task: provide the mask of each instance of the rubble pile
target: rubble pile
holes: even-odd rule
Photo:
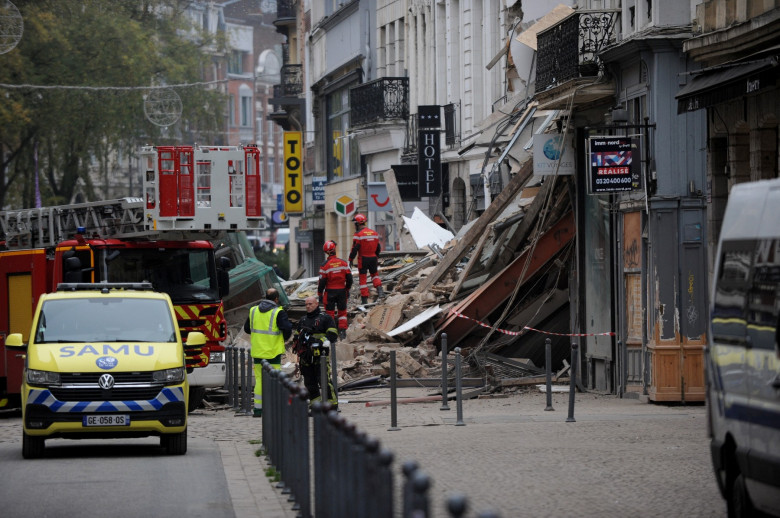
[[[495,387],[524,385],[513,379],[538,377],[540,371],[534,365],[544,365],[544,335],[528,332],[527,327],[546,328],[553,332],[568,330],[568,273],[574,234],[569,181],[566,177],[548,179],[544,182],[532,177],[530,160],[517,173],[479,218],[464,226],[454,238],[444,242],[417,244],[418,250],[410,252],[383,252],[380,256],[380,270],[385,292],[385,298],[376,301],[376,292],[371,288],[370,304],[362,304],[357,286],[353,285],[348,306],[350,324],[346,339],[337,344],[339,385],[364,379],[385,378],[389,375],[389,351],[396,349],[397,374],[401,378],[423,378],[441,376],[440,350],[442,334],[447,333],[448,348],[461,347],[464,358],[464,376],[477,376]],[[291,301],[290,315],[293,322],[303,314],[303,299],[316,294],[318,278],[314,277],[285,282],[285,288]],[[554,348],[552,369],[559,370],[566,365],[569,344]],[[513,359],[496,371],[496,356]],[[411,218],[404,218],[406,225],[415,225]]]

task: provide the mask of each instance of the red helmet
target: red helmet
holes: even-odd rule
[[[323,251],[328,255],[335,254],[336,250],[336,244],[333,240],[325,242],[325,243],[323,247]]]
[[[356,214],[353,219],[353,221],[357,224],[366,224],[367,219],[364,215],[360,214]]]

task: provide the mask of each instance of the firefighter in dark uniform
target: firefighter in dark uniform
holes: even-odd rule
[[[294,352],[298,355],[299,361],[298,368],[304,380],[304,384],[309,394],[310,404],[321,399],[320,361],[325,361],[327,366],[327,385],[326,398],[337,410],[338,400],[332,382],[331,366],[329,359],[330,348],[325,346],[326,340],[333,344],[337,341],[338,336],[334,320],[331,316],[320,311],[318,297],[312,296],[305,299],[306,315],[300,319],[296,327],[294,341]]]
[[[319,270],[318,294],[325,307],[325,312],[336,321],[339,332],[338,336],[343,340],[346,336],[346,329],[348,328],[347,307],[348,294],[353,284],[353,277],[349,266],[346,261],[336,256],[336,242],[327,240],[323,248],[327,258]],[[336,316],[336,307],[339,311]]]
[[[378,259],[377,257],[381,250],[381,246],[378,233],[366,226],[366,217],[361,214],[357,214],[353,219],[356,229],[353,238],[352,249],[349,256],[349,266],[351,267],[356,256],[358,260],[359,284],[362,303],[368,303],[369,290],[367,282],[367,273],[371,273],[372,283],[377,292],[377,299],[383,297],[383,289],[381,280],[378,276]]]

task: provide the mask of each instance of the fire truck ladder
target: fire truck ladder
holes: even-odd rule
[[[146,228],[144,220],[144,206],[142,198],[127,197],[122,199],[28,209],[0,211],[0,244],[4,241],[8,249],[44,248],[54,246],[61,241],[73,238],[78,233],[82,233],[85,237],[116,238],[131,238],[148,237],[156,232]]]

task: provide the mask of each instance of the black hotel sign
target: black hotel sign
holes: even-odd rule
[[[439,196],[442,191],[440,137],[441,118],[439,105],[424,105],[418,107],[418,170],[419,192],[421,197]]]

